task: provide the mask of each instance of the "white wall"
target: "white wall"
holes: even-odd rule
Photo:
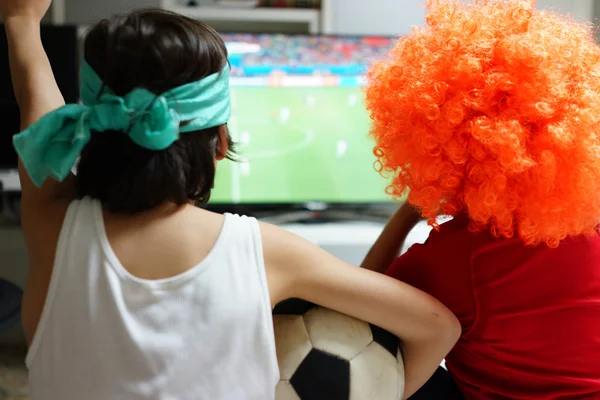
[[[600,29],[598,29],[599,28],[600,20],[600,3],[596,3],[594,7],[594,24],[595,22],[597,28],[596,34],[597,41],[600,42]]]
[[[409,33],[412,26],[425,24],[425,0],[327,0],[332,2],[332,11],[329,33],[399,35]],[[139,8],[152,7],[158,7],[160,0],[66,0],[67,21],[71,23],[88,24],[115,13]],[[564,13],[570,13],[580,20],[593,21],[595,12],[600,14],[600,3],[594,11],[594,0],[536,0],[539,8],[551,8]]]
[[[409,33],[412,26],[425,24],[425,9],[421,0],[331,0],[333,2],[332,29],[331,33],[348,34],[403,35]]]
[[[330,0],[334,2],[331,33],[356,34],[402,35],[410,32],[412,26],[425,24],[425,15],[424,0]],[[594,0],[537,0],[537,7],[542,8],[551,8],[563,13],[573,14],[579,20],[592,21],[594,17]]]
[[[543,8],[553,9],[560,12],[570,14],[579,20],[590,22],[594,20],[594,0],[537,0],[538,7]]]
[[[159,6],[159,0],[65,0],[66,16],[67,23],[82,24],[86,25],[97,22],[103,18],[109,17],[115,13],[126,12],[134,9],[145,8],[154,8]]]

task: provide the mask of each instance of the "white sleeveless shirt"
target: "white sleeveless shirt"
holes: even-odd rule
[[[259,225],[255,219],[228,214],[215,246],[202,262],[183,274],[163,280],[151,281],[136,278],[126,271],[113,252],[106,236],[101,207],[97,201],[85,199],[76,201],[70,205],[60,234],[54,268],[45,305],[37,331],[27,357],[32,400],[272,400],[279,377],[275,348],[269,293],[266,278]]]

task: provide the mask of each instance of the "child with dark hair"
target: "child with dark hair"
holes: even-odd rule
[[[466,399],[600,399],[600,149],[600,50],[591,27],[554,13],[535,10],[535,1],[495,0],[464,2],[456,0],[429,0],[428,25],[400,39],[388,57],[374,65],[368,76],[367,105],[374,121],[373,132],[380,169],[394,177],[389,191],[398,197],[407,192],[409,203],[394,216],[363,265],[422,289],[440,300],[456,314],[462,325],[462,337],[447,358],[447,367]],[[394,261],[407,234],[422,216],[436,227],[425,244],[412,246],[407,253]],[[454,219],[437,227],[439,215],[451,215]]]
[[[100,22],[87,35],[81,71],[81,105],[64,105],[40,40],[39,23],[51,0],[0,0],[0,8],[8,35],[12,76],[24,131],[13,139],[19,156],[22,194],[22,223],[30,259],[30,271],[23,302],[23,325],[31,346],[27,357],[32,400],[126,400],[146,399],[273,400],[278,373],[271,314],[272,306],[289,297],[301,298],[381,326],[401,338],[406,374],[406,397],[415,392],[431,375],[458,338],[458,324],[454,316],[433,297],[388,277],[347,264],[282,229],[243,216],[214,214],[193,205],[208,201],[219,161],[233,153],[226,123],[230,114],[227,51],[217,33],[202,23],[165,11],[142,11]],[[71,173],[78,159],[77,176]]]

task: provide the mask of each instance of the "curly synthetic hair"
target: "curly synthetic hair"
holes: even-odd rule
[[[374,64],[367,75],[366,98],[373,122],[372,135],[376,142],[377,167],[382,174],[394,177],[387,191],[398,199],[408,192],[408,201],[419,208],[432,225],[440,214],[455,216],[466,212],[475,233],[489,228],[495,237],[519,237],[528,245],[546,244],[555,248],[565,237],[595,233],[600,219],[600,48],[595,42],[592,27],[556,13],[534,10],[534,2],[512,0],[480,1],[470,4],[455,0],[429,0],[427,25],[400,39],[387,58]]]

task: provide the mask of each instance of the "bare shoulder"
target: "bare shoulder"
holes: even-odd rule
[[[270,224],[259,221],[261,233],[264,259],[272,305],[274,306],[278,303],[289,298],[297,296],[296,290],[298,277],[302,272],[303,262],[307,254],[303,254],[303,250],[314,251],[312,244],[284,229]]]
[[[312,245],[310,243],[290,232],[280,227],[260,221],[259,222],[263,242],[263,246],[266,258],[277,258],[286,255],[287,251],[295,252],[298,246],[304,247]]]
[[[366,276],[388,279],[347,263],[324,250],[315,244],[279,227],[264,223],[260,223],[263,242],[263,251],[272,298],[274,304],[291,297],[297,297],[323,305],[328,304],[328,297],[342,286],[349,288],[348,281],[358,283]]]
[[[303,267],[304,271],[307,265],[311,265],[314,262],[324,262],[323,257],[329,257],[327,253],[316,245],[282,228],[269,224],[263,222],[259,222],[261,231],[265,261],[267,265],[287,273],[296,275],[303,272],[297,267]]]

